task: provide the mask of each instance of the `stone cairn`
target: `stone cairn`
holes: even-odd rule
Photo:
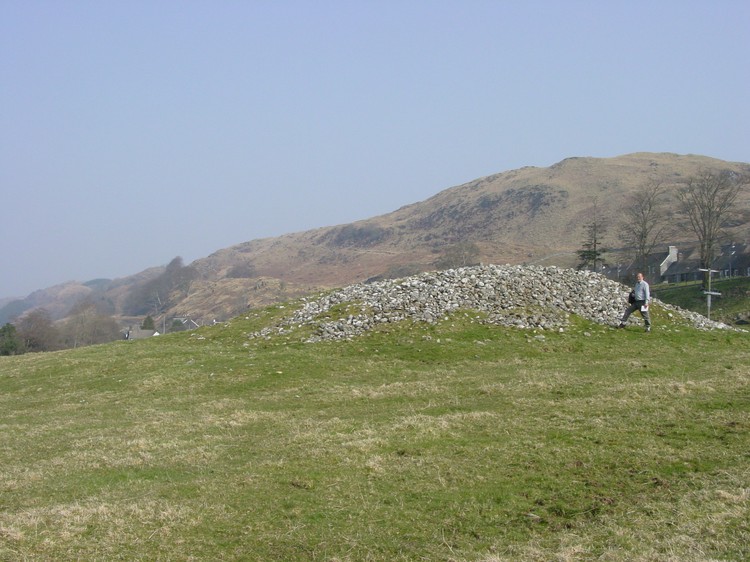
[[[460,310],[472,310],[485,313],[484,321],[495,325],[525,329],[563,331],[569,324],[569,316],[574,314],[605,326],[616,326],[625,308],[629,288],[596,273],[555,267],[482,265],[421,274],[399,280],[385,280],[367,284],[355,284],[315,298],[304,298],[302,307],[276,325],[249,335],[254,338],[288,333],[296,327],[315,325],[314,335],[307,341],[340,340],[351,339],[378,325],[408,320],[435,323]],[[701,315],[653,300],[666,311],[672,323],[678,318],[700,329],[730,329],[727,325],[711,321]],[[331,314],[332,307],[340,307],[339,313]],[[636,313],[636,322],[641,320]]]

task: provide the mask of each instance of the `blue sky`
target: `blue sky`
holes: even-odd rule
[[[750,4],[746,0],[674,1],[369,0],[313,1],[66,1],[0,0],[0,296],[18,296],[65,281],[125,276],[182,256],[186,263],[236,243],[368,218],[427,198],[444,189],[486,175],[526,166],[547,166],[571,156],[608,157],[643,151],[701,154],[732,161],[750,162]]]

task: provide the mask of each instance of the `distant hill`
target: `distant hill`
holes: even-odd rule
[[[189,265],[191,275],[188,283],[180,284],[169,297],[169,306],[161,311],[169,317],[187,316],[201,323],[237,315],[250,306],[259,306],[320,290],[374,278],[402,276],[433,269],[447,258],[460,261],[463,250],[472,249],[465,256],[472,262],[573,266],[585,236],[583,229],[596,205],[601,218],[611,225],[607,246],[617,247],[616,227],[629,194],[650,181],[660,181],[673,190],[701,170],[729,170],[750,176],[750,163],[732,163],[702,156],[661,153],[638,153],[611,158],[569,158],[549,167],[527,167],[484,177],[444,190],[430,198],[366,220],[251,241],[220,250]],[[57,317],[84,293],[103,300],[125,323],[125,306],[128,296],[163,273],[165,268],[155,268],[136,275],[106,283],[99,280],[93,285],[67,284],[30,295],[24,303],[54,310]],[[746,191],[738,202],[742,215],[731,231],[736,240],[750,241],[750,194]],[[689,226],[676,223],[678,235],[665,243],[694,242]],[[16,300],[0,310],[0,320],[6,307],[19,307]]]
[[[13,299],[6,303],[0,309],[0,326],[29,310],[40,308],[47,310],[52,318],[56,320],[64,318],[75,304],[83,299],[90,299],[99,305],[101,309],[111,315],[120,316],[122,309],[122,302],[133,288],[144,282],[157,276],[164,268],[158,267],[149,269],[125,278],[116,280],[100,279],[84,282],[70,281],[47,288],[35,291],[22,299]]]

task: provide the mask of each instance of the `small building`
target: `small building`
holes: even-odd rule
[[[721,247],[721,254],[714,262],[712,268],[718,271],[720,277],[725,278],[740,276],[750,276],[750,256],[748,253],[748,248],[746,244],[732,243]]]
[[[152,337],[159,334],[156,330],[150,329],[143,329],[139,327],[131,327],[126,329],[123,333],[126,340],[131,340],[144,339]]]
[[[701,265],[698,248],[686,248],[682,251],[677,252],[677,258],[666,270],[662,276],[661,281],[668,283],[676,283],[692,281],[698,281],[703,279],[703,272],[700,271]]]
[[[653,253],[647,256],[646,263],[643,274],[650,283],[677,283],[703,280],[703,275],[699,247],[687,247],[680,250],[677,246],[669,246],[667,251]],[[750,248],[747,244],[733,243],[721,246],[711,268],[718,272],[715,277],[724,278],[740,276],[750,276]],[[606,276],[626,283],[632,280],[637,272],[633,263],[625,265],[608,266],[603,272]]]
[[[741,276],[750,276],[750,248],[745,244],[734,243],[721,246],[718,254],[710,268],[716,271],[715,277],[722,278]],[[703,268],[701,264],[699,248],[695,247],[678,254],[678,260],[669,267],[663,277],[664,282],[673,283],[702,280],[705,273],[699,270]]]
[[[646,278],[651,282],[661,282],[666,272],[670,266],[678,260],[678,250],[676,246],[669,246],[667,251],[656,252],[648,255],[642,272]],[[628,283],[634,279],[639,270],[635,263],[631,262],[626,264],[618,264],[611,266],[606,266],[602,272],[606,276],[612,279]]]

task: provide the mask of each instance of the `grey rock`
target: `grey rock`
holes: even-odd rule
[[[303,305],[278,325],[250,335],[251,338],[267,338],[274,333],[286,333],[299,326],[314,326],[314,334],[308,341],[352,339],[379,324],[399,322],[407,319],[430,324],[438,322],[457,310],[479,311],[486,314],[485,322],[501,326],[546,331],[568,327],[570,315],[577,315],[604,326],[617,325],[625,307],[629,288],[593,272],[553,267],[484,265],[421,274],[401,280],[385,280],[369,284],[354,284],[319,297],[303,299]],[[655,300],[663,308],[669,311],[671,322],[681,319],[700,329],[731,329],[727,325],[713,322],[702,316]],[[348,316],[337,321],[325,317],[335,305],[347,305]]]

